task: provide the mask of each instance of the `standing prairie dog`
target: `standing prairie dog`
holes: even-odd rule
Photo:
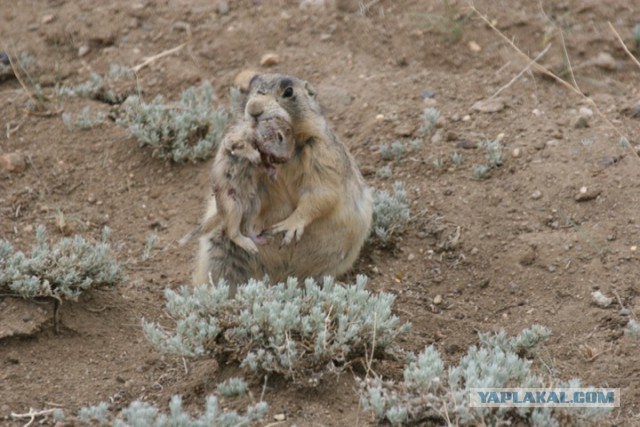
[[[293,133],[288,123],[278,118],[257,123],[245,120],[233,126],[226,134],[221,143],[216,155],[211,172],[214,197],[219,210],[216,214],[207,218],[196,228],[180,240],[181,245],[198,236],[211,233],[217,230],[223,230],[231,241],[244,250],[250,253],[259,252],[256,243],[264,243],[267,239],[255,230],[254,221],[259,212],[260,202],[258,195],[258,187],[261,180],[274,179],[277,173],[275,164],[285,162],[291,157],[294,148]],[[247,231],[247,236],[241,232],[241,226]],[[261,151],[255,148],[259,146]]]
[[[316,99],[316,92],[310,84],[295,77],[278,74],[266,74],[253,76],[244,105],[244,120],[257,122],[278,118],[289,123],[293,131],[295,149],[291,158],[280,166],[275,180],[268,180],[259,186],[260,212],[255,220],[256,230],[268,229],[273,234],[282,233],[283,239],[274,239],[261,247],[258,253],[250,257],[239,251],[225,239],[212,234],[202,237],[194,277],[194,284],[206,283],[210,279],[215,283],[222,279],[233,285],[241,284],[252,278],[262,279],[267,274],[273,282],[284,281],[289,275],[300,278],[342,275],[352,267],[368,234],[372,219],[372,196],[362,177],[352,156],[331,130]],[[215,198],[211,198],[206,217],[214,216],[219,209]]]

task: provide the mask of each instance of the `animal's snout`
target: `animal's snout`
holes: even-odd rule
[[[260,116],[264,113],[264,104],[258,100],[257,100],[253,99],[255,100],[250,100],[247,104],[246,108],[246,112],[252,117],[257,119]]]

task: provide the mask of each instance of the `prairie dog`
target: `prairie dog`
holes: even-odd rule
[[[216,154],[211,173],[214,197],[219,210],[216,214],[207,218],[196,228],[180,240],[181,245],[200,235],[212,233],[217,230],[223,230],[231,241],[244,250],[250,253],[259,252],[256,243],[265,243],[267,238],[255,229],[254,221],[259,212],[260,202],[258,195],[258,186],[261,180],[275,179],[277,171],[275,164],[285,162],[291,157],[294,148],[293,133],[287,122],[275,118],[257,123],[245,120],[233,126],[225,135]],[[248,236],[242,233],[241,226],[247,231]],[[259,146],[261,151],[255,148]]]
[[[278,118],[289,123],[293,131],[295,147],[292,157],[280,166],[275,180],[268,180],[259,188],[260,212],[255,221],[256,229],[268,229],[274,234],[283,233],[283,240],[275,239],[262,246],[255,256],[247,257],[219,236],[210,234],[201,238],[193,284],[205,283],[210,279],[215,283],[223,278],[233,285],[241,284],[252,278],[260,279],[267,274],[272,282],[284,281],[289,276],[318,278],[325,275],[340,276],[352,267],[368,234],[372,219],[372,196],[362,177],[352,156],[331,130],[316,99],[316,91],[308,82],[291,76],[275,74],[253,76],[244,105],[244,120],[258,122]],[[206,217],[214,216],[218,209],[215,198],[211,198]]]

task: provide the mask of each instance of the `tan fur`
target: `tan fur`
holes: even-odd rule
[[[245,120],[263,120],[277,117],[289,121],[294,131],[296,149],[292,158],[280,166],[276,179],[268,182],[260,193],[260,212],[255,221],[256,230],[269,229],[273,234],[283,233],[283,239],[273,239],[250,258],[237,253],[217,235],[210,235],[201,239],[194,282],[198,284],[207,282],[209,274],[215,283],[223,277],[235,285],[250,278],[261,278],[266,274],[274,281],[283,281],[289,276],[304,277],[339,276],[351,268],[358,255],[370,228],[372,217],[372,197],[352,157],[346,148],[332,133],[315,98],[315,90],[306,82],[293,77],[275,74],[257,76],[252,80],[245,108]],[[206,217],[214,216],[217,209],[215,200],[211,199]]]
[[[254,221],[259,212],[259,200],[257,192],[258,180],[266,178],[266,174],[260,164],[261,158],[260,153],[252,144],[255,132],[250,122],[242,122],[229,130],[225,136],[216,155],[211,172],[215,199],[220,207],[215,214],[208,217],[197,227],[179,242],[183,244],[195,237],[224,229],[228,238],[237,245],[249,253],[256,253],[258,249],[254,241],[240,232],[242,223],[252,236],[256,235],[253,229]]]

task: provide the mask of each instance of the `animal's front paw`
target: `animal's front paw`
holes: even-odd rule
[[[260,163],[262,161],[260,152],[257,150],[252,148],[248,151],[247,158],[251,163],[256,164]]]
[[[271,229],[271,233],[275,234],[276,233],[283,232],[285,233],[284,237],[282,241],[282,245],[287,245],[293,241],[294,237],[298,242],[302,236],[305,227],[304,223],[298,221],[294,221],[289,218],[274,225]]]
[[[239,236],[232,240],[237,244],[237,245],[247,252],[251,254],[255,254],[259,251],[256,245],[253,240],[247,237],[243,236]]]

